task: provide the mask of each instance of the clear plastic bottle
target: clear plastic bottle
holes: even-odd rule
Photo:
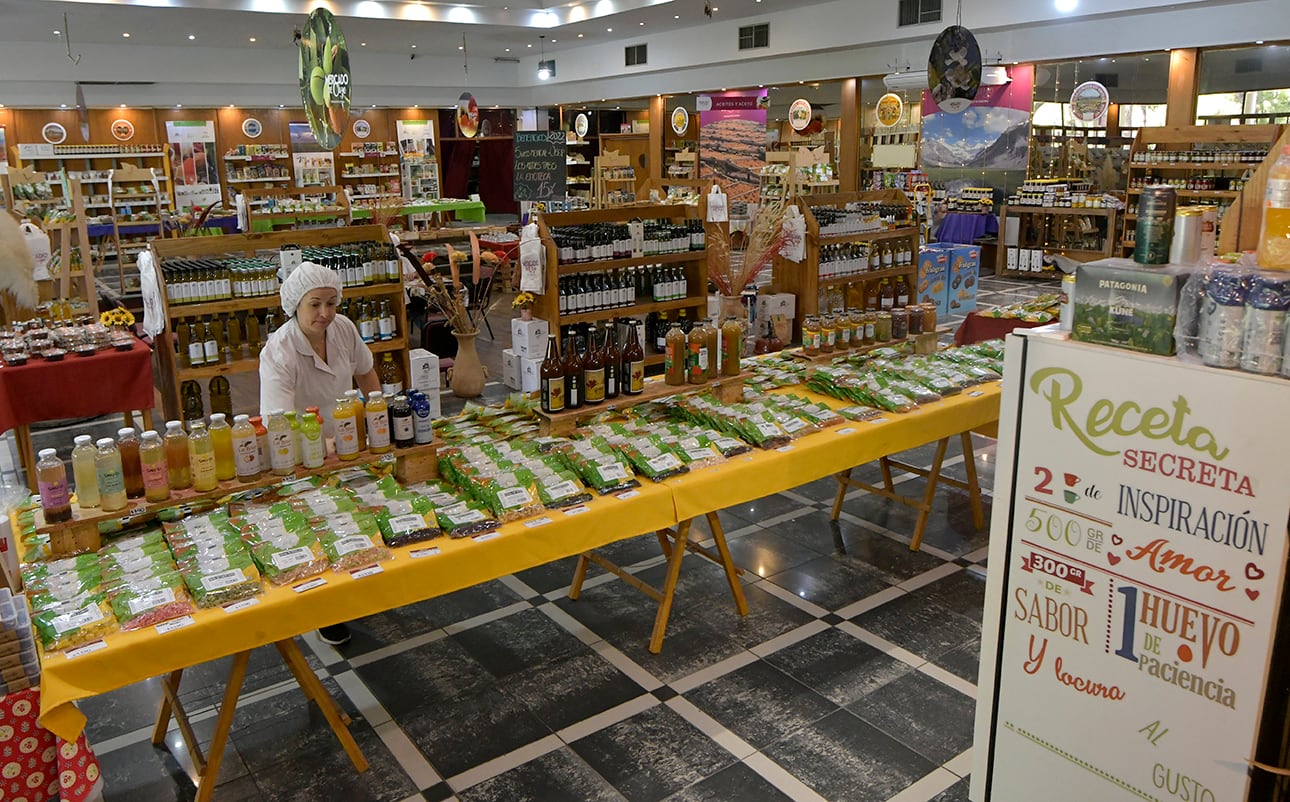
[[[216,463],[216,478],[220,481],[230,481],[236,477],[236,461],[233,443],[232,430],[228,423],[224,413],[212,413],[210,417],[210,422],[208,430],[213,446]]]
[[[140,440],[134,428],[130,427],[118,429],[117,446],[122,459],[123,473],[128,498],[140,498],[144,496],[144,490],[139,459],[139,450]]]
[[[290,443],[293,465],[298,467],[302,465],[303,461],[303,453],[300,426],[297,414],[294,410],[289,410],[284,413],[291,430],[290,435]]]
[[[39,453],[35,469],[44,518],[47,523],[56,523],[70,520],[72,515],[65,464],[57,456],[56,449],[42,449]]]
[[[1263,213],[1257,256],[1258,266],[1267,269],[1290,270],[1290,145],[1286,145],[1273,164],[1267,180]]]
[[[343,460],[351,460],[356,458],[360,448],[357,411],[350,398],[346,397],[337,400],[334,408],[333,415],[335,430],[335,445],[337,456]]]
[[[368,440],[368,450],[374,454],[386,453],[392,450],[391,444],[388,405],[382,392],[374,391],[370,395],[364,410],[364,415]]]
[[[300,417],[299,422],[301,442],[302,464],[305,468],[318,468],[324,464],[326,456],[326,445],[321,426],[321,419],[316,408],[311,407]]]
[[[234,419],[234,424],[231,428],[231,433],[235,457],[235,473],[237,478],[245,483],[257,479],[261,472],[258,443],[255,427],[251,424],[248,415],[237,415]]]
[[[93,509],[99,506],[100,500],[95,463],[96,450],[90,435],[77,435],[74,440],[75,445],[72,454],[72,463],[78,507],[82,509]]]
[[[188,447],[188,437],[180,421],[167,421],[164,441],[170,486],[172,490],[179,490],[188,488],[192,486]]]
[[[291,447],[291,434],[290,425],[282,410],[273,410],[269,414],[266,424],[269,441],[269,455],[270,469],[274,475],[284,476],[291,474],[295,465]]]
[[[170,493],[168,470],[164,444],[156,431],[147,431],[143,433],[139,451],[142,477],[145,490],[145,497],[148,502],[162,502],[169,499]]]
[[[188,444],[189,459],[193,489],[199,492],[213,491],[218,485],[215,453],[211,437],[204,422],[195,421],[190,424],[191,428]]]
[[[96,443],[97,448],[95,458],[97,481],[100,492],[100,503],[102,511],[109,512],[124,509],[127,504],[127,496],[125,488],[121,457],[113,438],[101,438]]]

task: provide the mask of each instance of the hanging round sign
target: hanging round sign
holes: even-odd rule
[[[942,111],[956,114],[965,111],[976,97],[981,82],[982,59],[979,47],[974,35],[967,28],[955,25],[948,27],[938,36],[929,55],[928,68],[928,85],[933,100]]]
[[[900,122],[904,113],[904,103],[901,97],[894,93],[887,93],[880,97],[877,103],[875,111],[878,125],[885,127],[891,127]]]
[[[670,121],[673,132],[678,136],[684,136],[689,129],[690,116],[688,110],[680,105],[672,110]]]
[[[467,92],[461,95],[458,101],[456,115],[458,128],[464,138],[472,138],[479,132],[480,122],[480,116],[477,102],[471,93]]]
[[[46,143],[57,145],[63,143],[67,136],[66,128],[59,123],[55,122],[51,122],[44,125],[41,130],[42,137]]]
[[[319,145],[325,149],[334,149],[340,144],[343,131],[348,121],[351,99],[350,71],[347,46],[338,21],[329,10],[318,8],[308,15],[298,41],[298,76],[304,109],[312,132]]]
[[[586,113],[580,113],[575,117],[574,126],[575,133],[579,139],[585,138],[589,129],[589,121]]]
[[[1095,81],[1089,81],[1078,85],[1072,93],[1070,102],[1072,115],[1076,121],[1095,123],[1102,121],[1109,107],[1109,90],[1102,84]]]
[[[241,125],[242,134],[251,139],[256,139],[263,133],[263,127],[261,121],[253,117],[249,117],[244,119]]]
[[[371,132],[371,128],[370,124],[367,120],[359,118],[354,121],[352,125],[352,131],[355,137],[359,139],[365,139],[369,137]]]
[[[118,141],[127,141],[133,138],[135,131],[134,125],[129,119],[120,118],[113,121],[111,125],[111,132],[114,138]]]
[[[790,125],[794,131],[801,132],[811,123],[812,108],[810,103],[802,97],[793,101],[790,105],[788,113],[788,118]]]

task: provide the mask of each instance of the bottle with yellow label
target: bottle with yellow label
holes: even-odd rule
[[[364,417],[367,430],[368,451],[375,454],[391,452],[390,427],[389,423],[388,406],[381,391],[373,391],[370,395],[364,410]]]

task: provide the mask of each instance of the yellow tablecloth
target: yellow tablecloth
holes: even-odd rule
[[[905,414],[888,414],[882,422],[851,422],[797,439],[784,450],[755,452],[657,484],[647,481],[629,498],[610,496],[589,502],[584,513],[545,512],[551,523],[532,527],[532,521],[507,524],[497,537],[481,541],[441,539],[395,550],[394,559],[381,564],[383,573],[355,580],[347,574],[323,573],[326,584],[298,594],[289,587],[272,588],[253,605],[230,613],[221,608],[197,612],[192,625],[159,635],[153,628],[107,635],[105,648],[70,659],[61,653],[42,654],[41,725],[68,741],[77,738],[86,720],[72,702],[179,669],[282,640],[316,628],[382,612],[604,546],[618,540],[676,525],[680,521],[798,486],[863,463],[998,421],[1000,388],[995,382]],[[793,387],[788,390],[840,408],[846,404]],[[413,559],[413,550],[438,547],[436,555]]]

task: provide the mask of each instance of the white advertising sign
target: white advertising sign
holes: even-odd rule
[[[220,182],[216,158],[215,124],[210,121],[167,121],[166,126],[167,140],[171,149],[171,162],[174,175],[174,189],[176,205],[181,209],[196,206],[208,206],[219,202],[221,198]]]
[[[1290,382],[1065,341],[1054,335],[1009,336],[981,661],[971,800],[1180,800],[1214,802],[1245,799],[1266,684],[1286,561],[1290,485],[1283,476],[1290,431],[1240,410],[1277,410],[1290,405]]]

